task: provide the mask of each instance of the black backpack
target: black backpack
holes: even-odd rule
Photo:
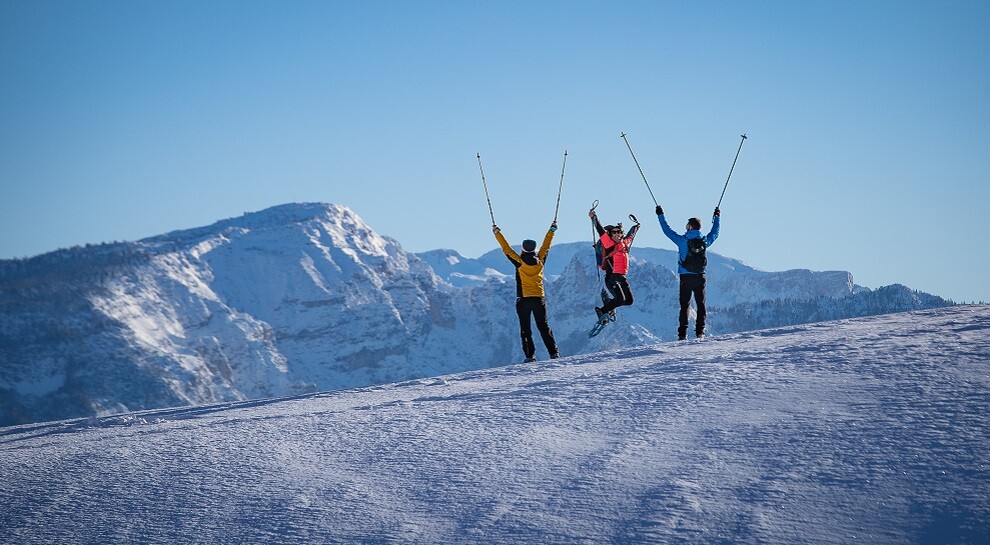
[[[687,239],[687,254],[684,260],[679,262],[679,265],[689,272],[696,273],[703,273],[707,265],[706,247],[707,245],[704,237]]]

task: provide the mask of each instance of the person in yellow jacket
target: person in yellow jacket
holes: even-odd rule
[[[554,359],[559,358],[559,351],[552,331],[548,324],[543,281],[544,266],[557,225],[555,220],[547,233],[540,248],[536,252],[536,241],[527,239],[522,242],[522,254],[518,254],[508,243],[497,225],[493,225],[493,232],[504,253],[516,269],[515,276],[517,292],[516,308],[519,319],[523,351],[527,362],[535,361],[535,346],[532,335],[531,318],[535,318],[536,324],[550,357]]]

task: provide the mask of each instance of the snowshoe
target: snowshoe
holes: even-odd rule
[[[605,326],[610,320],[610,313],[603,313],[600,307],[595,308],[598,317],[597,321],[595,325],[589,333],[589,338],[598,335]]]

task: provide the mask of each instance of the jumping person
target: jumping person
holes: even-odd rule
[[[598,220],[596,212],[592,209],[589,214],[593,221],[601,242],[603,254],[601,267],[605,270],[605,285],[612,297],[600,307],[595,308],[598,319],[620,306],[626,306],[633,304],[633,296],[626,278],[629,264],[628,253],[640,226],[638,222],[631,228],[628,234],[624,235],[621,223],[603,227]]]
[[[657,204],[656,213],[663,232],[678,248],[678,269],[680,281],[679,298],[680,307],[679,316],[678,339],[685,340],[687,335],[689,306],[693,294],[697,308],[696,321],[696,338],[704,338],[706,315],[705,293],[706,281],[706,268],[707,264],[706,249],[712,245],[719,235],[720,221],[720,211],[717,206],[714,210],[711,230],[707,235],[701,236],[702,223],[699,218],[691,218],[687,221],[685,235],[680,235],[672,230],[665,219],[662,207]]]
[[[535,346],[532,335],[531,316],[535,319],[537,328],[551,359],[559,358],[559,352],[553,333],[548,324],[546,303],[544,295],[543,274],[544,266],[554,234],[557,228],[557,222],[553,221],[538,252],[534,240],[524,240],[522,244],[522,254],[517,254],[508,243],[497,225],[493,225],[493,232],[504,253],[516,269],[515,276],[517,292],[516,307],[519,320],[522,345],[526,363],[535,361]]]

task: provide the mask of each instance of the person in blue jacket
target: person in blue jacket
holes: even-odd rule
[[[692,294],[697,307],[696,322],[696,335],[699,339],[704,337],[706,316],[705,295],[707,257],[706,250],[718,238],[720,223],[720,209],[715,207],[711,229],[707,235],[701,235],[701,221],[697,218],[690,218],[687,223],[685,233],[681,235],[672,230],[665,219],[662,207],[657,204],[656,213],[663,232],[678,248],[678,271],[680,278],[679,299],[680,305],[678,335],[679,340],[686,340],[688,325],[688,314]]]

